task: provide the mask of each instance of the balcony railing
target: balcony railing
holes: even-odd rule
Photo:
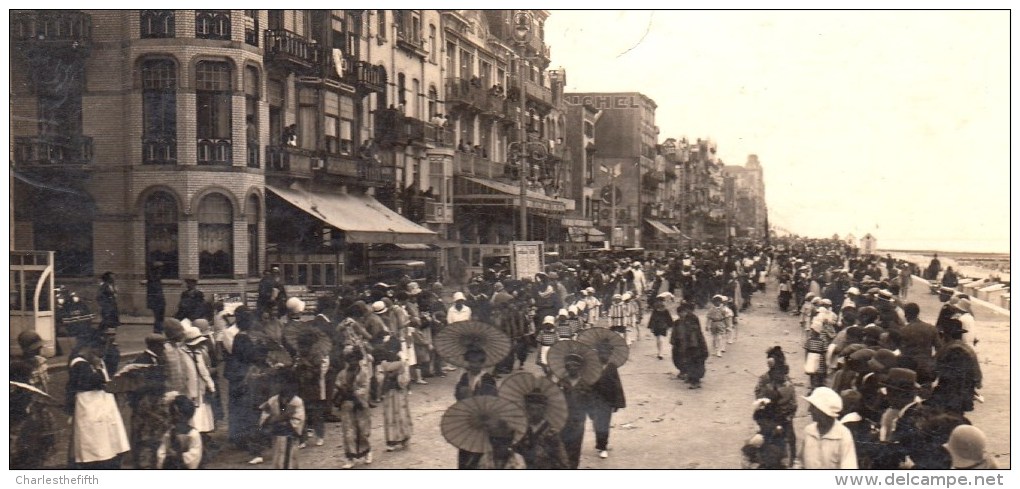
[[[484,177],[492,179],[503,178],[515,178],[515,166],[497,162],[491,160],[471,153],[460,151],[456,151],[454,158],[454,169],[455,173],[460,175]]]
[[[232,141],[228,139],[197,139],[197,163],[200,165],[230,165],[232,162]]]
[[[29,137],[15,137],[15,160],[18,165],[46,167],[57,166],[86,165],[92,163],[93,157],[93,138],[85,136],[75,136],[71,137],[57,136],[29,136]]]
[[[410,51],[420,56],[424,57],[427,53],[425,49],[425,41],[419,36],[415,36],[410,32],[405,32],[398,29],[397,36],[397,46]]]
[[[286,147],[278,146],[267,146],[265,149],[265,153],[266,169],[273,171],[290,171],[290,154],[286,149]]]
[[[426,136],[425,121],[406,116],[396,109],[384,109],[376,112],[375,123],[375,129],[376,141],[382,144],[392,144],[407,145],[414,141],[424,141]]]
[[[299,68],[309,68],[320,66],[322,58],[322,51],[320,47],[309,40],[293,32],[286,30],[265,30],[265,47],[266,57],[274,61],[292,65]]]
[[[10,18],[11,23],[10,30],[11,40],[15,42],[25,42],[38,43],[48,46],[64,46],[77,49],[88,47],[91,39],[91,16],[86,13],[76,11],[46,10],[33,10],[31,11],[16,11],[11,13]]]
[[[425,199],[425,217],[424,221],[427,223],[434,223],[438,224],[451,223],[453,222],[453,205],[438,202],[433,199]]]
[[[247,167],[252,168],[260,168],[259,140],[247,140],[247,146],[246,144],[247,151]]]
[[[363,185],[373,187],[395,185],[395,167],[381,164],[380,162],[369,160],[360,160],[358,163],[358,177]]]
[[[355,85],[360,87],[369,92],[384,93],[386,89],[386,72],[384,67],[379,65],[373,65],[365,61],[348,62],[353,66],[351,74]]]
[[[429,123],[425,123],[425,140],[437,146],[444,147],[453,147],[455,144],[454,139],[454,134],[452,130],[448,128],[442,127]]]
[[[525,84],[527,96],[550,107],[552,104],[552,94],[551,89],[530,80],[525,80]]]
[[[177,164],[177,141],[175,137],[150,136],[142,138],[142,155],[144,164]]]

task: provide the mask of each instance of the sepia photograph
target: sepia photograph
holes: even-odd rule
[[[109,470],[190,469],[231,472],[217,482],[294,483],[281,470],[466,469],[610,470],[610,479],[576,479],[605,485],[672,477],[633,469],[691,470],[744,483],[798,481],[791,468],[823,485],[1004,485],[1003,471],[960,476],[956,469],[1011,469],[1010,10],[835,10],[9,9],[9,477],[18,485],[135,485],[141,475]],[[392,479],[411,484],[451,483],[428,474]],[[528,480],[571,483],[570,476],[546,474]]]

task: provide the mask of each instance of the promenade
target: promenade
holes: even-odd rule
[[[594,448],[594,432],[588,422],[580,468],[651,468],[740,469],[740,447],[756,428],[751,418],[754,384],[766,369],[765,349],[779,344],[787,354],[798,395],[806,394],[807,378],[800,368],[803,359],[802,336],[797,318],[779,311],[775,303],[776,283],[770,282],[766,294],[754,293],[751,308],[739,316],[740,338],[722,358],[710,357],[703,389],[691,391],[676,378],[667,346],[665,360],[657,360],[654,338],[642,327],[643,338],[633,345],[628,363],[620,370],[628,405],[613,416],[609,459],[600,459]],[[457,451],[443,439],[438,425],[445,409],[454,403],[453,389],[462,372],[452,372],[445,378],[431,378],[428,385],[415,385],[409,398],[414,431],[408,451],[385,452],[382,408],[373,409],[371,442],[377,453],[373,465],[358,468],[396,469],[411,468],[455,468]],[[977,322],[978,351],[984,376],[983,403],[979,403],[967,417],[990,436],[988,450],[1002,469],[1010,467],[1010,397],[1009,317],[976,302],[974,312]],[[327,423],[325,446],[302,449],[302,467],[325,469],[341,467],[343,458],[340,423]],[[266,469],[270,464],[251,466],[246,463],[250,457],[246,452],[228,447],[217,455],[208,468],[221,469]],[[117,337],[126,358],[152,328],[147,320],[142,324],[123,325]],[[907,300],[919,303],[923,320],[934,322],[942,303],[924,287],[914,287]],[[794,424],[798,434],[810,422],[805,401],[801,400]],[[59,397],[62,393],[67,374],[57,373],[52,381]],[[222,423],[213,436],[226,446],[226,423]],[[533,354],[525,366],[526,371],[538,373]],[[61,467],[59,456],[49,466]],[[130,410],[123,405],[122,413],[127,419]],[[704,322],[704,309],[697,312]]]

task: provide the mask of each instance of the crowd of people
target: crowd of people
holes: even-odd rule
[[[517,279],[506,270],[488,269],[452,294],[440,283],[422,285],[407,279],[360,289],[344,285],[312,307],[289,295],[277,272],[268,270],[260,282],[256,307],[231,309],[205,299],[195,282],[189,282],[174,316],[163,317],[166,302],[148,301],[156,319],[144,352],[122,365],[110,332],[116,330],[115,300],[102,305],[99,327],[89,326],[88,312],[72,315],[76,340],[71,356],[64,408],[73,421],[67,465],[77,468],[204,468],[222,449],[210,434],[225,423],[229,444],[248,453],[252,466],[271,460],[274,468],[300,468],[302,448],[324,444],[326,422],[340,422],[346,468],[373,463],[372,418],[382,415],[387,453],[406,450],[414,432],[408,395],[412,387],[463,369],[451,400],[469,410],[482,408],[478,397],[505,398],[500,382],[525,374],[554,387],[530,391],[518,399],[523,424],[493,417],[482,428],[490,440],[483,448],[459,444],[458,468],[578,468],[587,418],[592,420],[599,457],[607,458],[612,413],[627,406],[620,370],[634,341],[653,337],[659,361],[669,354],[678,376],[691,390],[703,387],[706,361],[739,340],[740,321],[757,293],[778,286],[778,310],[797,317],[804,331],[804,372],[810,380],[806,398],[812,419],[798,445],[793,424],[798,402],[787,353],[777,346],[766,351],[767,370],[755,387],[753,417],[759,429],[743,449],[748,466],[767,468],[955,468],[992,466],[995,462],[980,455],[984,436],[964,417],[980,398],[981,373],[975,349],[978,343],[969,298],[958,294],[947,301],[934,326],[919,320],[919,306],[906,300],[916,265],[866,255],[836,242],[799,240],[775,247],[749,243],[741,246],[707,245],[652,257],[607,254],[559,262],[532,277]],[[44,427],[12,441],[12,467],[37,467],[45,450],[54,450],[54,424],[32,395],[12,397],[12,422]],[[26,332],[19,339],[23,354],[12,362],[11,379],[46,393],[48,378],[38,335]],[[450,350],[440,338],[461,332],[458,323],[479,324],[505,340],[506,351],[489,349],[481,338],[465,336],[452,343],[467,345],[465,352]],[[550,405],[565,401],[566,420],[550,419]],[[115,395],[124,395],[130,407],[127,424],[116,406]],[[100,297],[116,295],[112,274],[100,287]],[[161,286],[150,283],[150,296],[162,295]]]

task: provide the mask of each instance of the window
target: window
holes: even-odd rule
[[[196,38],[207,39],[230,40],[231,36],[230,13],[228,10],[196,10],[196,18],[195,22],[196,30]]]
[[[68,277],[93,277],[93,225],[97,212],[95,204],[88,195],[81,193],[71,193],[43,190],[34,187],[30,190],[16,192],[15,198],[19,198],[20,193],[30,203],[20,211],[16,208],[16,212],[26,212],[28,216],[24,220],[31,222],[32,228],[30,234],[33,240],[32,246],[37,250],[54,250],[54,272],[59,278]]]
[[[458,73],[457,64],[455,58],[457,52],[457,48],[454,43],[448,42],[446,48],[445,52],[446,70],[452,77],[452,74]]]
[[[423,119],[422,101],[420,81],[416,79],[412,79],[412,90],[411,97],[413,98],[412,103],[412,116],[417,119]]]
[[[386,10],[376,10],[377,20],[377,36],[381,44],[386,39],[387,35]]]
[[[222,277],[230,277],[233,272],[233,212],[231,203],[227,197],[218,193],[213,193],[204,197],[199,205],[197,217],[199,226],[199,240],[198,244],[199,258],[199,274],[201,278]]]
[[[472,79],[473,74],[473,57],[471,53],[465,50],[461,50],[460,69],[460,78],[466,80]]]
[[[492,81],[492,64],[486,61],[480,61],[479,77],[483,88],[487,89],[491,88],[494,84]]]
[[[258,10],[244,10],[245,32],[245,43],[254,46],[259,46],[260,29],[259,28]]]
[[[398,104],[402,106],[406,107],[406,76],[401,72],[398,76],[397,91]]]
[[[151,194],[144,204],[146,269],[150,268],[153,262],[159,261],[164,263],[163,278],[177,278],[179,266],[178,251],[178,207],[176,199],[167,192],[158,191]]]
[[[428,93],[428,102],[427,113],[428,121],[431,122],[433,118],[437,115],[438,111],[438,94],[437,90],[435,86],[430,86]]]
[[[259,277],[259,235],[260,211],[260,203],[257,196],[252,195],[247,199],[246,210],[247,229],[248,239],[248,277]]]
[[[259,74],[257,68],[250,66],[246,66],[244,71],[245,75],[244,81],[245,103],[246,136],[247,154],[247,166],[253,168],[260,168],[259,153],[259,111],[260,89]]]
[[[351,155],[353,151],[354,105],[352,98],[331,92],[325,92],[324,131],[327,152],[334,154]]]
[[[317,149],[317,122],[319,117],[318,110],[318,102],[316,90],[309,88],[301,88],[298,92],[298,146],[307,149]]]
[[[140,10],[140,30],[141,38],[171,38],[175,37],[175,10]]]
[[[142,142],[143,164],[175,164],[177,160],[176,121],[176,67],[173,61],[164,59],[145,60],[142,65],[143,136]]]
[[[280,146],[284,144],[283,139],[283,116],[284,94],[284,85],[282,81],[269,79],[267,82],[267,100],[269,107],[269,146]]]
[[[230,164],[232,160],[231,134],[232,130],[231,71],[230,67],[226,62],[200,61],[196,69],[196,115],[199,164]]]
[[[439,50],[439,46],[437,44],[437,30],[434,25],[430,24],[429,27],[429,42],[428,46],[429,54],[429,61],[433,63],[437,63],[437,54]]]

